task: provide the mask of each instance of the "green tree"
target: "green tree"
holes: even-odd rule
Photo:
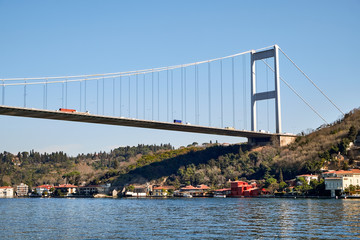
[[[265,188],[267,188],[271,185],[277,183],[277,180],[275,178],[271,177],[270,177],[266,179],[265,180],[265,186],[264,184]]]
[[[342,139],[338,146],[339,151],[343,154],[346,154],[346,150],[348,147],[350,143],[350,140],[347,138],[343,138],[345,139]]]
[[[136,188],[132,185],[130,185],[126,187],[126,190],[130,192],[133,192],[135,189]]]
[[[319,159],[313,158],[315,159],[308,160],[305,164],[305,166],[306,170],[312,173],[320,172],[320,170],[323,166],[325,159],[323,158]]]
[[[73,172],[67,173],[62,176],[68,183],[78,185],[81,177],[80,172],[76,171],[71,171]]]
[[[348,139],[352,142],[354,141],[357,135],[357,131],[355,127],[355,126],[352,125],[349,129],[348,136],[347,134]]]
[[[53,196],[58,197],[63,197],[65,195],[60,189],[56,189],[53,193]]]
[[[305,179],[304,177],[299,177],[298,180],[298,187],[297,185],[296,190],[302,193],[303,194],[307,195],[309,190],[313,189],[311,187]]]
[[[272,177],[268,177],[270,178],[265,179],[265,185],[264,183],[265,188],[266,188],[272,193],[274,193],[275,190],[279,189],[279,184],[278,184],[276,179]]]
[[[351,184],[350,183],[349,187],[347,187],[344,191],[345,193],[350,194],[354,193],[356,190],[356,186]]]
[[[283,191],[287,186],[287,184],[283,181],[282,180],[279,184],[279,190]]]

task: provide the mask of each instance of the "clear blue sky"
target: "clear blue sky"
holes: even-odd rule
[[[343,111],[347,112],[360,105],[359,97],[360,81],[358,70],[359,63],[360,43],[360,1],[180,1],[97,1],[93,0],[61,1],[0,1],[0,78],[54,76],[116,72],[174,65],[205,60],[277,44],[326,92]],[[186,145],[195,141],[200,143],[214,141],[235,143],[246,139],[122,127],[0,116],[0,151],[8,151],[13,153],[32,150],[46,152],[62,150],[72,155],[98,151],[108,151],[116,147],[129,145],[170,143],[176,146]],[[283,108],[283,130],[287,132],[298,133],[309,128],[315,128],[324,123],[282,84],[281,89]],[[280,64],[280,74],[300,91],[324,116],[328,122],[333,122],[341,116],[339,112],[329,104],[282,58]]]

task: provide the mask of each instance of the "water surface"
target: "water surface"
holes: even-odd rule
[[[360,200],[310,199],[270,199],[252,198],[250,199],[194,198],[190,199],[0,199],[0,219],[1,239],[275,239],[279,238],[290,239],[355,239],[360,237]]]

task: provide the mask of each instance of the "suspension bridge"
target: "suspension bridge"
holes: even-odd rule
[[[327,100],[343,114],[343,113],[334,103],[286,54],[282,49],[275,45],[263,49],[251,50],[224,57],[186,64],[141,70],[101,74],[67,76],[27,78],[8,78],[0,79],[1,96],[0,114],[5,115],[92,123],[135,127],[229,136],[244,137],[254,144],[266,143],[275,137],[279,139],[280,145],[287,144],[296,137],[292,134],[282,133],[281,121],[280,80],[317,115],[326,123],[325,119],[284,79],[280,76],[279,65],[279,53],[283,54]],[[267,104],[267,130],[258,130],[258,119],[259,111],[257,107],[258,101],[272,100],[271,105]],[[266,90],[260,91],[259,82],[261,78],[266,79]],[[265,74],[257,70],[260,62],[265,69]],[[274,127],[270,127],[270,115],[273,117]],[[269,106],[273,108],[274,112],[270,114]]]

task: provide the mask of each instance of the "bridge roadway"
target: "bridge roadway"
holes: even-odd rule
[[[14,107],[0,105],[0,115],[4,115],[24,117],[60,120],[93,123],[112,125],[135,127],[155,129],[176,131],[196,133],[220,135],[239,137],[244,137],[256,142],[259,140],[262,142],[270,141],[272,136],[285,137],[290,137],[293,135],[281,134],[276,134],[232,129],[230,129],[192,125],[178,124],[165,122],[145,120],[121,117],[116,117],[96,115],[80,112],[70,113],[51,110],[46,110],[30,108]]]

